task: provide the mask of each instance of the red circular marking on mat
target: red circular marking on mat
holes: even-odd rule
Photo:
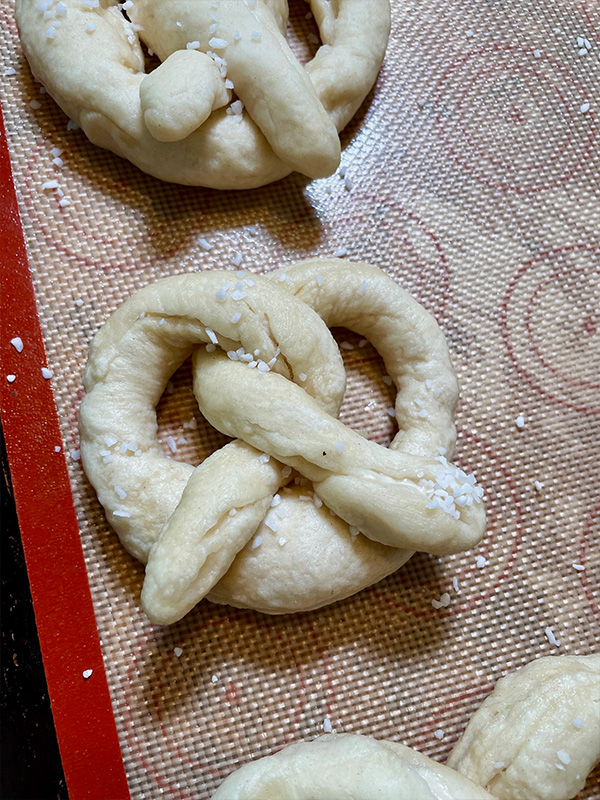
[[[484,499],[487,515],[486,534],[476,550],[445,557],[445,574],[429,586],[422,585],[417,570],[411,572],[411,560],[402,569],[401,578],[398,583],[390,583],[389,589],[383,590],[377,586],[371,590],[380,601],[406,615],[418,618],[461,615],[475,607],[494,594],[512,572],[521,547],[523,522],[520,496],[516,481],[502,459],[482,440],[474,434],[459,430],[458,439],[468,443],[465,449],[473,455],[474,467],[459,456],[452,461],[467,473],[474,470],[485,492]],[[438,600],[442,592],[448,592],[452,599],[450,606],[436,610],[431,603],[432,599]],[[480,592],[470,595],[468,581],[480,573],[484,579]],[[495,541],[504,546],[510,538],[510,548],[501,558],[495,556]],[[488,563],[481,569],[476,566],[477,555],[485,557]],[[490,487],[494,476],[501,481],[496,490],[497,497]],[[460,594],[456,593],[452,585],[453,576],[458,579]],[[502,531],[502,526],[509,530]]]
[[[524,262],[510,280],[501,308],[501,331],[508,354],[515,368],[530,388],[554,403],[582,413],[600,414],[597,376],[593,371],[593,358],[588,357],[589,349],[597,338],[600,325],[600,294],[594,303],[594,291],[600,291],[600,247],[582,244],[566,246],[544,252]],[[559,290],[569,304],[567,317],[558,321],[551,314],[543,315],[544,299]],[[589,373],[581,374],[581,365],[588,367]]]
[[[110,271],[127,271],[145,269],[155,264],[158,259],[167,259],[181,252],[186,255],[195,237],[193,230],[187,230],[182,239],[154,253],[154,247],[169,228],[167,220],[152,227],[148,225],[148,219],[155,219],[160,215],[152,214],[158,198],[153,202],[151,191],[145,192],[136,188],[140,181],[150,181],[149,177],[139,172],[138,180],[129,183],[112,175],[117,166],[109,165],[90,178],[89,153],[84,160],[77,145],[66,148],[64,131],[54,127],[49,130],[46,138],[41,138],[32,150],[23,172],[23,198],[31,220],[49,245],[59,253],[95,270]],[[110,201],[127,206],[131,213],[126,219],[127,224],[114,231],[109,225],[105,234],[86,224],[88,209],[79,207],[78,197],[69,195],[69,186],[78,183],[82,178],[85,182],[87,206],[94,207],[90,200],[95,199],[101,214],[115,223],[120,219],[118,214],[111,214]],[[61,170],[54,167],[50,149],[57,142],[63,145],[64,166]],[[59,206],[60,196],[57,189],[42,189],[42,183],[56,179],[65,197],[71,201],[71,205]],[[108,261],[94,257],[86,251],[101,248]],[[130,257],[120,258],[112,254],[130,250]],[[105,152],[92,150],[92,155],[102,159]],[[163,186],[163,195],[173,190],[171,186]],[[70,166],[78,172],[77,178],[71,173]],[[84,147],[93,146],[85,141],[80,143]],[[124,169],[133,169],[127,163]],[[194,228],[191,221],[187,228]]]
[[[332,229],[344,228],[353,231],[353,241],[359,241],[367,235],[362,233],[363,228],[369,227],[368,239],[372,240],[377,233],[385,239],[385,254],[392,260],[389,268],[381,261],[373,261],[387,270],[402,287],[414,297],[439,321],[445,313],[450,293],[450,270],[449,263],[440,238],[421,216],[397,202],[393,197],[383,192],[376,194],[356,191],[351,196],[352,207],[358,206],[369,210],[368,216],[356,213],[351,213],[330,219]]]
[[[600,541],[600,504],[594,507],[590,512],[585,522],[580,541],[579,563],[585,566],[585,570],[579,572],[579,576],[581,581],[583,592],[590,608],[600,622],[600,603],[598,597],[598,588],[600,585],[600,580],[594,580],[590,575],[590,567],[594,566],[591,562],[590,556],[591,545],[595,543],[597,548]]]
[[[491,186],[520,193],[544,191],[567,182],[580,170],[591,153],[596,135],[596,127],[593,109],[582,115],[578,109],[588,98],[589,90],[558,61],[544,54],[537,60],[531,51],[505,45],[494,45],[462,55],[446,69],[437,87],[436,98],[438,131],[454,160],[477,179]],[[548,132],[560,125],[560,142],[548,137]],[[534,162],[527,160],[532,154],[538,154]]]
[[[457,706],[467,705],[470,709],[472,699],[476,698],[478,708],[485,698],[490,694],[494,687],[494,683],[487,683],[480,686],[464,691],[453,697],[443,706],[439,710],[436,715],[427,721],[413,747],[421,752],[425,751],[430,752],[435,749],[435,759],[441,762],[446,761],[456,741],[437,739],[434,735],[435,730],[443,730],[450,720],[467,717],[467,712],[456,712]],[[444,740],[443,752],[436,752]],[[437,748],[433,747],[434,743],[439,743]]]
[[[202,764],[202,752],[191,757],[173,737],[168,728],[180,719],[189,720],[190,714],[185,715],[181,706],[177,715],[170,718],[165,715],[164,698],[174,680],[183,680],[196,686],[193,673],[189,679],[190,662],[186,662],[186,655],[193,646],[192,659],[199,646],[205,656],[209,651],[210,645],[219,635],[219,629],[230,624],[229,617],[218,612],[214,618],[214,625],[209,629],[199,623],[193,630],[193,644],[184,648],[180,659],[176,657],[171,646],[162,645],[158,654],[148,650],[149,636],[145,637],[139,646],[134,661],[127,671],[124,691],[126,731],[130,745],[147,773],[157,784],[166,788],[180,798],[197,798],[178,789],[146,756],[148,746],[142,746],[137,737],[132,708],[140,704],[139,697],[136,702],[133,697],[143,687],[135,675],[139,663],[146,658],[150,661],[152,674],[151,701],[143,706],[149,710],[145,716],[147,730],[149,717],[153,721],[149,738],[159,735],[163,744],[185,769],[222,778],[228,775],[234,767],[235,754],[231,757],[230,762],[222,767],[207,767]],[[205,662],[203,667],[199,660],[192,660],[191,672],[197,669],[202,671],[202,681],[214,695],[212,720],[222,714],[230,714],[229,709],[234,707],[241,718],[231,724],[239,728],[244,725],[243,714],[240,710],[247,701],[250,705],[250,711],[255,714],[254,699],[244,700],[244,682],[236,679],[229,681],[220,673],[218,682],[212,683],[210,676],[211,670],[222,671]],[[285,683],[286,691],[296,682],[297,686],[296,708],[290,730],[283,735],[273,751],[285,747],[294,737],[304,710],[306,690],[306,683],[303,670],[289,644],[275,626],[265,625],[262,629],[263,636],[271,634],[275,640],[270,650],[273,654],[288,651],[296,671],[296,679]],[[208,636],[210,641],[201,646],[196,637]],[[267,698],[264,713],[276,718],[274,711],[269,711]],[[181,735],[183,741],[187,734],[182,728]],[[204,737],[212,735],[204,731]],[[210,743],[205,749],[210,751]]]
[[[582,8],[584,16],[594,32],[598,33],[600,26],[600,3],[596,0],[584,0]],[[595,18],[591,16],[595,14]]]

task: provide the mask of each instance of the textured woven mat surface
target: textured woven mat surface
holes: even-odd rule
[[[70,460],[71,479],[125,765],[133,798],[205,798],[234,767],[321,732],[326,715],[337,732],[359,732],[397,740],[443,760],[474,710],[500,676],[542,654],[588,654],[600,639],[598,459],[600,440],[600,3],[595,0],[422,0],[394,0],[392,35],[377,87],[342,137],[349,189],[340,175],[313,183],[297,175],[260,190],[233,194],[163,184],[88,143],[80,131],[67,131],[67,119],[31,76],[20,50],[10,2],[2,5],[0,84],[17,190],[66,450],[78,448],[77,414],[82,394],[81,377],[89,342],[106,317],[135,290],[163,275],[229,266],[239,250],[244,267],[261,273],[306,257],[331,255],[338,249],[382,267],[433,312],[446,333],[461,386],[456,462],[475,471],[486,488],[489,534],[475,551],[452,557],[415,556],[394,576],[350,599],[317,612],[278,618],[203,603],[180,623],[164,630],[149,623],[137,606],[144,569],[121,548],[76,460]],[[391,401],[376,353],[341,331],[349,382],[342,419],[385,444],[394,433],[385,410]],[[189,369],[181,369],[159,406],[160,438],[185,436],[175,457],[197,463],[225,440],[200,420],[197,431],[182,428],[195,412]],[[304,2],[292,3],[294,37],[313,33]],[[40,186],[56,178],[71,204],[60,206],[58,193]],[[600,797],[598,769],[580,797]],[[430,603],[448,591],[450,606],[436,611]],[[63,168],[53,165],[52,147],[62,149]],[[582,56],[577,37],[587,38],[592,48]],[[549,625],[561,644],[556,648],[545,636]],[[197,244],[200,236],[213,243],[208,253]]]

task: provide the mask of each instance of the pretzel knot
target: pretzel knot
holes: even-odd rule
[[[305,68],[297,60],[285,39],[288,11],[286,0],[128,0],[118,5],[114,0],[16,0],[16,16],[23,48],[35,76],[40,79],[54,99],[94,143],[132,161],[143,170],[163,180],[222,189],[246,189],[269,183],[297,170],[313,178],[332,175],[340,161],[339,133],[353,116],[374,83],[383,59],[390,28],[389,0],[311,0],[310,6],[318,25],[323,44]],[[147,75],[141,42],[163,62]]]
[[[416,550],[442,555],[468,549],[478,542],[486,527],[481,490],[474,478],[448,462],[455,442],[453,415],[458,389],[443,334],[432,317],[387,275],[373,266],[334,260],[305,262],[267,276],[216,271],[170,277],[143,288],[118,309],[94,338],[84,378],[86,393],[79,414],[83,465],[126,549],[148,565],[141,600],[149,618],[164,624],[178,620],[202,598],[272,613],[309,610],[346,597],[396,570]],[[336,419],[345,390],[345,373],[339,350],[327,326],[343,326],[368,337],[379,352],[398,391],[394,410],[400,430],[388,449],[365,439]],[[156,405],[172,372],[193,352],[194,393],[204,417],[221,432],[236,438],[196,467],[166,458],[157,440]],[[313,501],[305,484],[312,481]]]

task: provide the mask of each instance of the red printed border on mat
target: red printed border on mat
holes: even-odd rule
[[[1,337],[0,407],[19,522],[40,643],[57,737],[70,800],[126,800],[130,797],[115,724],[64,453],[54,451],[62,442],[51,383],[41,373],[47,362],[13,181],[3,119],[0,111],[0,292]],[[25,346],[20,354],[10,340],[20,336]],[[82,674],[87,670],[93,670],[87,680]],[[7,375],[17,376],[10,384]]]

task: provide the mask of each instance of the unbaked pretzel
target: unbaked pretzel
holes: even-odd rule
[[[246,189],[269,183],[297,170],[314,179],[332,174],[340,161],[339,131],[347,125],[374,83],[382,62],[390,27],[389,0],[309,0],[324,44],[305,68],[294,57],[285,39],[288,9],[284,0],[128,0],[118,6],[115,0],[16,0],[16,16],[23,48],[33,72],[64,111],[84,130],[90,141],[130,160],[144,171],[166,181],[224,189]],[[157,69],[147,75],[140,40],[163,61]],[[239,99],[232,102],[232,90]]]
[[[459,773],[397,742],[350,734],[328,734],[311,741],[290,745],[275,754],[244,765],[227,778],[212,796],[212,800],[299,800],[389,800],[493,800],[492,795]]]
[[[501,678],[492,692],[472,716],[463,734],[448,757],[447,765],[486,788],[499,800],[568,800],[575,797],[584,787],[588,775],[600,760],[600,653],[583,656],[560,656],[540,658]]]
[[[245,765],[226,778],[211,800],[313,800],[370,800],[477,800],[481,798],[504,800],[570,800],[583,788],[588,775],[600,758],[600,653],[584,656],[544,657],[530,663],[501,679],[492,693],[475,712],[444,766],[396,742],[355,735],[329,734],[313,741],[291,745],[276,753]]]
[[[311,609],[345,597],[391,573],[417,549],[439,554],[464,551],[483,536],[485,517],[476,480],[447,462],[456,438],[452,416],[458,391],[444,338],[434,319],[390,278],[376,267],[333,259],[301,263],[266,277],[217,271],[166,278],[139,291],[112,315],[93,341],[84,378],[86,393],[80,412],[81,450],[84,467],[126,549],[148,564],[141,602],[151,619],[165,624],[179,619],[202,598],[273,613]],[[397,387],[396,416],[400,429],[388,451],[347,428],[336,419],[345,387],[343,364],[327,325],[343,325],[372,339]],[[196,468],[165,458],[157,440],[155,407],[171,374],[200,342],[209,346],[195,349],[194,390],[204,415],[224,433],[238,437]],[[291,467],[313,482],[319,508],[298,498],[277,495],[288,516],[282,514],[274,495],[290,476]]]

